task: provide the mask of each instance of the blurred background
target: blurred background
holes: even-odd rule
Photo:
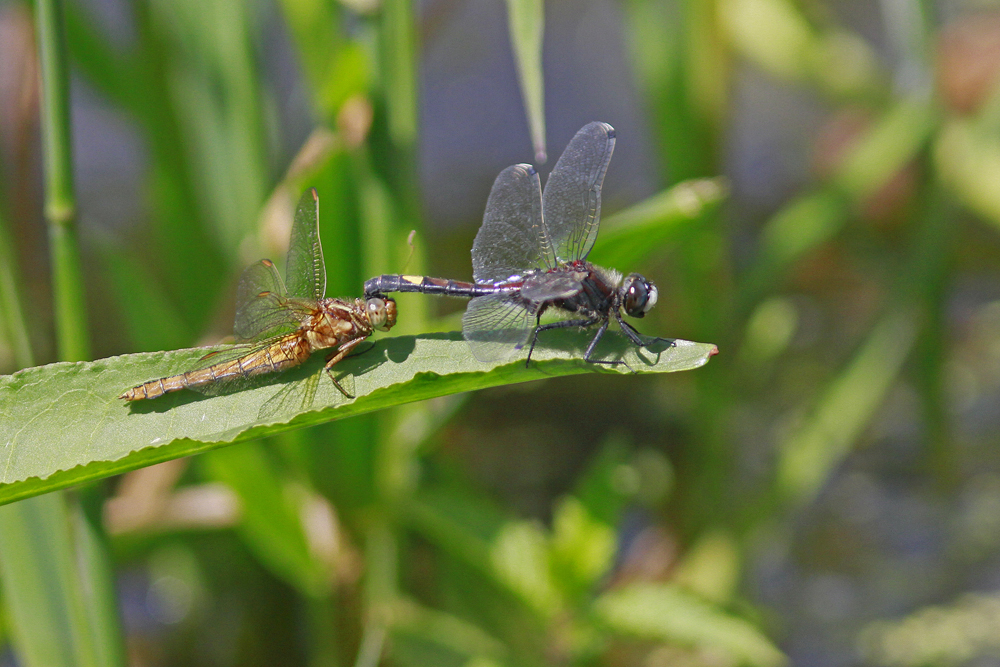
[[[109,553],[128,665],[162,665],[982,665],[1000,664],[1000,85],[1000,3],[987,0],[552,0],[544,4],[544,176],[575,131],[592,119],[612,123],[619,137],[605,184],[602,231],[590,259],[650,277],[660,286],[659,306],[640,324],[642,333],[716,343],[721,353],[698,371],[658,376],[587,375],[536,382],[419,403],[155,466],[79,491]],[[329,296],[359,296],[364,278],[388,271],[471,278],[469,252],[493,178],[510,163],[537,161],[526,100],[508,29],[508,12],[531,11],[532,3],[479,0],[67,0],[64,10],[72,76],[72,128],[80,242],[93,357],[207,344],[231,333],[236,280],[244,267],[261,256],[282,260],[293,203],[308,184],[319,189]],[[0,11],[0,238],[31,340],[19,341],[13,326],[0,327],[0,373],[16,371],[19,345],[30,345],[36,364],[56,360],[43,197],[37,50],[32,3],[2,0]],[[462,303],[405,295],[394,334],[458,329]],[[0,613],[0,665],[22,665],[11,642],[20,618]]]

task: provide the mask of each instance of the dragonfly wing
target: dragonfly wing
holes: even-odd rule
[[[573,271],[559,271],[561,272],[543,273],[536,276],[530,276],[524,280],[520,294],[523,299],[536,303],[572,297],[580,292],[582,288],[582,282],[587,274],[583,272]]]
[[[240,372],[235,372],[236,368],[230,368],[227,372],[220,369],[224,374],[217,380],[198,386],[188,387],[206,395],[218,395],[246,388],[263,381],[260,376],[270,372],[271,364],[266,351],[281,340],[282,336],[276,336],[256,342],[232,345],[210,352],[202,357],[188,372],[194,372],[214,366],[222,366],[240,360]]]
[[[300,325],[303,314],[303,307],[300,302],[287,298],[284,284],[271,261],[266,259],[253,264],[245,270],[239,283],[234,331],[236,338],[241,341],[248,341],[276,335],[293,330]]]
[[[500,173],[494,183],[487,202],[482,225],[477,234],[471,251],[474,279],[480,283],[493,283],[507,280],[510,276],[522,274],[527,270],[543,266],[555,268],[552,246],[545,238],[541,215],[541,189],[538,174],[531,165],[519,164],[507,168]]]
[[[295,298],[319,300],[325,296],[326,288],[326,272],[318,225],[318,196],[314,188],[310,188],[302,196],[297,207],[293,223],[286,265],[286,276],[287,294]]]
[[[482,362],[490,362],[509,358],[515,350],[520,349],[527,341],[534,319],[533,313],[516,297],[506,293],[496,293],[472,299],[463,316],[463,334],[476,358]]]
[[[248,356],[265,346],[267,342],[258,344],[242,344],[232,345],[210,352],[199,359],[188,371],[189,373],[205,369],[211,366],[226,364]],[[219,395],[248,387],[251,383],[251,377],[232,375],[206,384],[188,387],[193,390],[208,395]]]
[[[556,257],[563,263],[585,258],[595,242],[599,230],[602,185],[615,144],[615,130],[607,123],[593,122],[581,128],[569,143],[547,179],[542,200],[543,219],[547,235],[551,239]]]

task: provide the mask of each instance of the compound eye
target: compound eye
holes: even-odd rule
[[[387,315],[385,303],[382,299],[376,298],[368,300],[366,305],[368,318],[372,327],[376,329],[383,330],[387,319]]]
[[[656,302],[657,294],[655,286],[638,274],[631,274],[626,282],[623,303],[626,312],[630,317],[642,318]]]
[[[644,307],[643,308],[643,313],[648,312],[656,305],[658,298],[658,290],[654,283],[646,280],[645,285],[647,292],[647,299]]]
[[[366,307],[368,316],[371,326],[375,329],[382,331],[386,331],[395,324],[396,316],[396,304],[392,299],[372,298],[367,301]]]

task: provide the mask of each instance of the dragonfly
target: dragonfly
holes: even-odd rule
[[[334,377],[331,369],[376,330],[387,331],[396,323],[396,305],[394,300],[384,297],[360,299],[325,298],[326,270],[318,227],[318,194],[310,188],[301,198],[293,222],[284,283],[271,259],[263,259],[247,268],[239,282],[234,332],[239,345],[211,353],[202,358],[203,366],[186,372],[141,383],[125,391],[118,397],[127,401],[152,399],[186,388],[198,388],[247,380],[263,374],[279,372],[303,364],[315,351],[333,348],[326,360],[325,369],[338,389],[348,398],[353,398]]]
[[[495,180],[487,202],[482,223],[471,250],[474,283],[420,276],[383,274],[365,282],[365,297],[372,298],[399,291],[471,298],[463,317],[463,334],[477,359],[484,362],[505,360],[530,342],[526,366],[542,332],[554,329],[597,327],[583,357],[587,362],[612,365],[627,364],[622,360],[602,360],[593,356],[613,317],[630,341],[641,348],[650,345],[622,316],[641,318],[655,306],[659,294],[654,283],[636,272],[625,276],[615,270],[598,267],[586,260],[599,232],[602,186],[615,143],[615,130],[607,123],[591,122],[576,133],[550,173],[543,192],[538,172],[529,164],[516,164],[502,171]],[[571,318],[542,324],[542,315],[551,310]]]

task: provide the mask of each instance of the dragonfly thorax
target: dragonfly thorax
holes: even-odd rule
[[[364,314],[363,303],[348,302],[339,299],[327,298],[318,302],[318,307],[301,327],[302,332],[314,350],[329,348],[358,336],[365,336],[371,333],[371,328]]]

